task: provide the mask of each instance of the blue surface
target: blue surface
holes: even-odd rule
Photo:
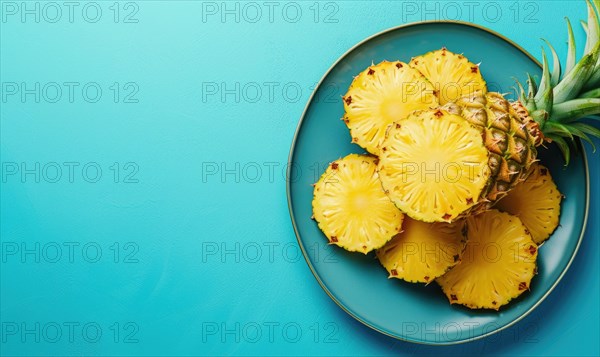
[[[29,89],[40,83],[39,104],[34,95],[0,97],[2,174],[7,178],[1,181],[0,355],[178,355],[473,355],[542,356],[599,355],[600,313],[600,259],[599,186],[594,180],[600,171],[599,156],[587,148],[592,180],[589,224],[581,249],[569,272],[551,295],[534,312],[512,328],[477,342],[449,347],[430,347],[397,341],[364,327],[336,306],[318,285],[300,254],[290,222],[285,193],[285,166],[294,130],[312,89],[331,64],[350,47],[373,33],[407,22],[458,17],[489,27],[515,41],[539,58],[540,36],[553,40],[562,59],[566,54],[564,15],[575,21],[585,17],[584,2],[498,2],[502,16],[484,2],[453,2],[454,7],[442,3],[357,1],[313,2],[280,3],[272,12],[263,3],[259,19],[253,7],[240,3],[237,22],[235,2],[226,4],[235,14],[224,15],[222,2],[158,1],[121,2],[116,23],[114,2],[96,2],[103,13],[95,24],[95,5],[76,4],[71,22],[66,7],[55,24],[55,8],[40,6],[40,16],[13,14],[12,2],[0,3],[0,78],[3,96],[25,83]],[[39,161],[39,184],[34,174],[21,175],[23,162],[32,170]],[[54,104],[56,86],[52,82],[60,83],[62,94]],[[96,104],[91,102],[98,86],[103,94]],[[583,32],[576,28],[578,43],[583,45]],[[294,22],[296,3],[303,14]],[[344,94],[332,88],[331,99]],[[62,176],[56,180],[56,166],[61,167]],[[88,97],[80,94],[87,83]],[[29,253],[22,256],[23,248],[39,252]],[[70,101],[69,85],[76,89]]]

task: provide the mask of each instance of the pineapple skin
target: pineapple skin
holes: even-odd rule
[[[489,153],[488,165],[491,174],[485,187],[481,194],[479,205],[473,208],[474,212],[490,209],[495,202],[504,196],[517,185],[525,180],[529,174],[531,165],[536,162],[537,152],[536,147],[540,141],[540,136],[534,136],[536,124],[529,121],[527,113],[519,114],[510,103],[500,93],[492,92],[484,93],[477,91],[470,95],[459,99],[455,102],[446,105],[445,109],[451,113],[459,115],[480,130],[486,147]]]

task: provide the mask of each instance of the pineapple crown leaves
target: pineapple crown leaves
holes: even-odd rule
[[[596,115],[600,113],[600,22],[597,10],[600,14],[600,0],[586,0],[588,16],[587,22],[581,22],[586,35],[586,41],[582,58],[577,61],[575,40],[570,20],[566,18],[568,33],[568,48],[566,65],[563,72],[559,58],[554,48],[548,41],[544,40],[549,49],[552,56],[552,71],[545,51],[542,47],[543,71],[539,86],[531,75],[527,73],[527,92],[517,80],[520,92],[519,99],[533,118],[539,125],[546,138],[556,143],[565,157],[565,162],[569,163],[570,150],[568,138],[572,142],[576,136],[589,142],[596,150],[589,136],[600,137],[600,130],[590,125],[577,121],[586,117],[593,120],[600,120]]]

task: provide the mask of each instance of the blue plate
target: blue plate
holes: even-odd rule
[[[340,119],[344,113],[341,97],[346,91],[355,75],[371,64],[386,60],[401,60],[407,62],[413,57],[444,46],[454,52],[463,53],[474,63],[482,62],[481,69],[491,91],[512,92],[513,78],[524,79],[526,72],[541,75],[540,64],[528,53],[507,39],[489,30],[466,23],[452,22],[425,22],[398,27],[376,35],[357,45],[339,59],[325,75],[309,101],[299,124],[290,152],[287,189],[290,213],[299,244],[310,268],[318,282],[335,303],[360,322],[384,334],[407,341],[430,344],[451,344],[469,341],[493,334],[517,322],[539,305],[558,283],[574,258],[582,239],[587,218],[589,189],[588,169],[582,145],[578,141],[579,153],[574,153],[570,164],[566,170],[557,148],[552,145],[547,149],[540,149],[540,157],[544,165],[548,166],[560,190],[566,197],[562,205],[560,226],[549,240],[539,249],[538,274],[532,281],[531,290],[498,311],[470,310],[463,307],[450,305],[438,285],[411,284],[396,279],[388,280],[387,274],[372,254],[366,256],[330,246],[312,218],[312,187],[328,163],[350,153],[365,152],[359,147],[352,144],[348,129]]]

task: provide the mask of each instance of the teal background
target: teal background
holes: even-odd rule
[[[506,35],[539,58],[540,36],[553,41],[562,59],[566,55],[564,15],[575,21],[586,17],[584,2],[534,1],[457,2],[322,1],[279,2],[271,18],[264,4],[259,18],[245,2],[238,2],[240,17],[210,13],[237,3],[178,1],[94,2],[103,12],[97,22],[91,22],[95,5],[79,1],[71,22],[64,7],[62,17],[53,24],[54,9],[40,2],[40,17],[12,15],[11,2],[0,1],[1,162],[0,355],[192,356],[197,355],[448,355],[600,355],[599,197],[599,158],[587,145],[591,182],[590,218],[583,244],[571,268],[553,293],[530,315],[516,325],[481,341],[448,347],[430,347],[397,341],[365,328],[338,308],[320,288],[300,254],[290,222],[285,191],[285,167],[294,131],[313,87],[336,59],[356,43],[377,32],[410,21],[458,18],[480,24]],[[80,90],[87,82],[103,91],[97,103],[88,103],[77,88],[71,101],[65,88],[55,104],[52,83],[76,82]],[[11,95],[13,82],[33,89],[40,82],[39,104],[34,95]],[[22,162],[38,173],[21,176]],[[577,42],[583,47],[583,30],[576,28]],[[55,181],[54,167],[62,167],[62,176]],[[76,167],[71,180],[65,161]],[[297,22],[292,22],[296,6],[302,10]],[[332,98],[339,97],[345,89],[332,90]],[[81,16],[82,7],[88,6],[88,17]],[[16,163],[19,173],[9,175]],[[96,168],[103,170],[94,182]],[[280,11],[289,7],[287,19]],[[34,252],[22,255],[24,247]],[[92,167],[82,176],[81,168]],[[115,98],[115,81],[120,89]],[[34,10],[36,2],[26,2]]]

